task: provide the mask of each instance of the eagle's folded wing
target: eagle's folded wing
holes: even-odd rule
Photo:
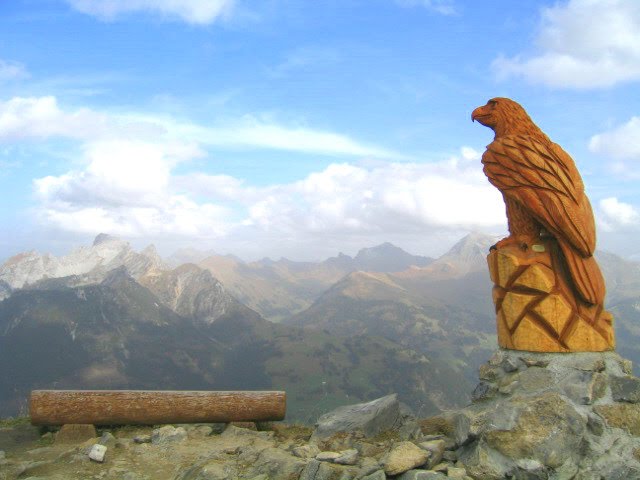
[[[489,145],[482,158],[485,173],[492,184],[498,188],[505,196],[518,202],[527,208],[533,216],[556,238],[565,240],[583,257],[592,256],[595,249],[595,228],[591,206],[584,192],[584,187],[574,163],[570,156],[555,143],[546,145],[526,135],[509,135],[497,139]]]

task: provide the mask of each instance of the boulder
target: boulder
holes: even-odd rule
[[[397,475],[425,464],[429,456],[428,453],[411,442],[405,441],[397,444],[383,458],[381,462],[387,475]]]
[[[392,394],[369,402],[339,407],[319,418],[310,441],[316,442],[340,433],[361,433],[366,437],[373,437],[384,431],[401,428],[403,423],[403,416],[396,394]]]
[[[154,429],[151,436],[151,444],[164,444],[178,442],[185,440],[187,438],[187,434],[186,430],[182,427],[174,427],[170,425],[166,425],[158,429]]]

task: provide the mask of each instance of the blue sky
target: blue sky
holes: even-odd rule
[[[508,96],[520,102],[546,133],[573,156],[582,174],[596,215],[600,247],[625,255],[639,254],[640,204],[640,3],[635,0],[494,1],[432,0],[249,1],[239,0],[18,0],[0,3],[0,185],[5,199],[0,209],[0,259],[27,249],[63,253],[103,232],[122,236],[138,246],[153,242],[165,253],[187,245],[253,259],[265,256],[313,260],[389,241],[417,254],[438,255],[469,230],[500,234],[506,231],[503,200],[482,174],[479,156],[492,138],[491,131],[470,121],[470,111],[493,96]]]

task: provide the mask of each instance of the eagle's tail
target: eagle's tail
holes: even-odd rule
[[[606,291],[604,278],[598,265],[594,257],[583,257],[568,243],[562,240],[558,240],[565,262],[569,275],[573,281],[576,291],[580,298],[587,303],[595,305],[603,305]]]

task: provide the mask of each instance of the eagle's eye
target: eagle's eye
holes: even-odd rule
[[[488,105],[493,106],[497,105],[497,101],[495,100],[490,100],[486,103],[488,103]]]

